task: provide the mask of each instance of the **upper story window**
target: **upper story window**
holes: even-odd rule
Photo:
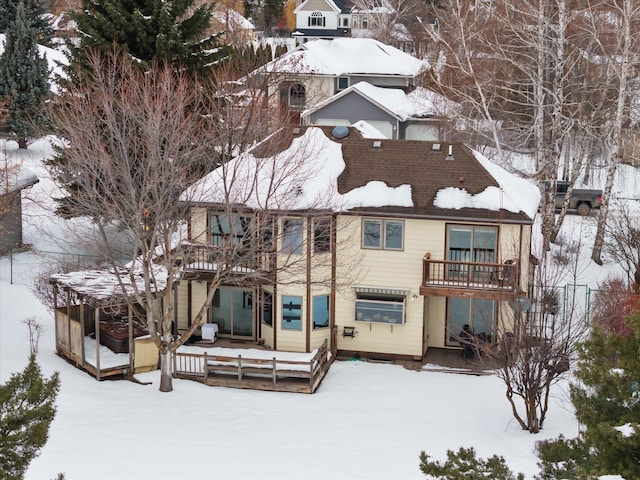
[[[492,266],[472,265],[479,263],[487,263],[491,264],[496,262],[497,241],[498,231],[497,227],[489,226],[447,225],[447,259],[457,263],[450,263],[448,269],[448,275],[469,278],[483,282],[487,281],[493,270]]]
[[[283,253],[302,254],[303,236],[303,223],[301,219],[290,219],[283,219],[282,248]]]
[[[326,20],[322,13],[318,11],[314,11],[308,18],[308,26],[313,27],[313,26],[318,27],[324,27],[326,24]]]
[[[295,107],[304,107],[306,100],[306,91],[305,86],[299,83],[293,83],[289,88],[288,102],[290,106]]]
[[[348,18],[342,18],[341,22],[341,26],[343,27],[347,27],[349,26],[349,22]]]
[[[330,218],[320,218],[314,219],[313,226],[313,236],[314,253],[323,253],[331,251],[331,231],[332,233],[331,223],[332,223]]]
[[[364,219],[362,229],[362,248],[398,250],[403,250],[404,232],[404,221],[398,220]]]
[[[229,245],[240,246],[248,244],[251,240],[249,232],[251,220],[250,217],[238,215],[232,215],[217,213],[212,213],[210,219],[210,226],[211,244],[215,246],[222,246],[229,242]]]
[[[349,87],[349,77],[339,77],[338,80],[338,90],[343,90]]]

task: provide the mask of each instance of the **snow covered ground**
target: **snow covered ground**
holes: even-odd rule
[[[35,315],[44,327],[39,346],[38,360],[46,376],[59,370],[61,381],[57,415],[51,427],[49,441],[27,471],[27,479],[50,479],[62,471],[68,480],[95,479],[424,479],[418,468],[420,451],[425,450],[435,458],[444,459],[446,450],[473,446],[481,456],[503,455],[512,469],[532,478],[537,471],[534,442],[559,435],[575,436],[577,429],[565,382],[555,386],[550,410],[542,432],[535,436],[521,430],[513,419],[500,380],[493,375],[477,376],[447,373],[426,367],[423,371],[410,371],[401,366],[357,361],[339,361],[333,365],[316,394],[307,395],[208,387],[188,380],[175,380],[173,393],[159,393],[159,372],[136,375],[147,386],[124,381],[97,381],[56,356],[53,317],[31,293],[32,280],[47,257],[27,252],[0,258],[0,383],[26,365],[29,352],[28,330],[22,321]],[[12,142],[0,146],[0,152],[19,158],[42,179],[27,193],[25,240],[39,250],[62,251],[67,223],[51,217],[52,200],[57,191],[40,162],[51,153],[43,140],[20,153]],[[616,266],[596,267],[587,257],[580,260],[580,281],[593,286]],[[592,218],[568,217],[566,235],[578,235],[589,245],[595,222]],[[638,185],[635,170],[622,173],[629,186]],[[620,193],[631,197],[634,192]]]

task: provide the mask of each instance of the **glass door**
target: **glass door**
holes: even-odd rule
[[[212,302],[211,315],[211,322],[218,324],[219,331],[219,335],[234,338],[255,339],[255,334],[253,308],[253,294],[251,290],[245,290],[237,288],[219,287],[215,294]]]

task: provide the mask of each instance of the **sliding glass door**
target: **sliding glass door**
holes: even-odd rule
[[[223,287],[219,287],[215,294],[212,302],[211,315],[211,322],[218,324],[220,336],[227,336],[233,338],[240,338],[251,339],[255,338],[255,333],[253,309],[254,304],[252,291],[238,288]]]

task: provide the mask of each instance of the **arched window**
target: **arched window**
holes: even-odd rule
[[[322,15],[322,13],[318,11],[314,11],[308,19],[308,26],[323,27],[325,26],[326,19]]]
[[[291,107],[304,107],[306,98],[306,90],[303,84],[297,83],[293,83],[289,88],[288,102]]]

